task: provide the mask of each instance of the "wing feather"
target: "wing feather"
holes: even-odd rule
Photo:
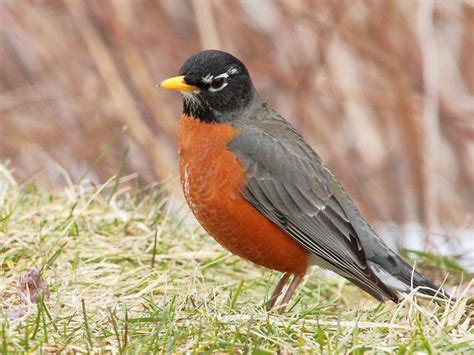
[[[247,183],[242,194],[255,208],[285,231],[291,237],[336,272],[352,281],[378,299],[383,301],[383,295],[396,300],[396,295],[378,279],[369,266],[361,241],[352,223],[333,190],[337,182],[310,147],[305,144],[300,135],[289,126],[285,136],[293,134],[293,139],[282,139],[282,137],[275,137],[265,131],[250,127],[243,128],[230,144],[229,148],[240,157],[248,172]]]

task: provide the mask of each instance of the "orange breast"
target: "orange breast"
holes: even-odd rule
[[[227,148],[228,142],[237,134],[237,130],[228,124],[208,124],[186,116],[181,116],[178,141],[180,161],[179,165],[181,182],[186,200],[195,216],[208,233],[212,236],[224,247],[233,253],[262,266],[284,272],[289,272],[301,275],[305,273],[308,266],[308,253],[277,226],[257,211],[252,205],[242,198],[241,191],[245,185],[246,177],[243,167],[237,159]]]

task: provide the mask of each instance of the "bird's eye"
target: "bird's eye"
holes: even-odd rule
[[[227,79],[223,77],[219,78],[217,78],[212,81],[209,88],[209,91],[218,91],[224,88],[227,84]]]

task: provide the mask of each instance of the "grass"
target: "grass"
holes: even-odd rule
[[[200,229],[185,223],[185,208],[176,210],[169,208],[171,199],[155,186],[140,188],[131,183],[131,178],[112,178],[105,184],[100,186],[84,183],[53,192],[44,191],[33,184],[17,185],[6,168],[0,166],[0,352],[106,352],[248,352],[259,354],[279,352],[351,353],[474,352],[474,333],[471,316],[467,314],[469,285],[453,289],[458,302],[449,305],[417,300],[412,294],[400,304],[379,304],[342,279],[317,269],[312,270],[284,316],[265,311],[263,306],[278,278],[279,274],[255,266],[228,254]],[[40,270],[49,287],[50,297],[45,296],[35,303],[20,295],[20,278],[34,268]]]

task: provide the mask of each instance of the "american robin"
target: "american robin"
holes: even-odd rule
[[[426,295],[448,297],[442,290],[416,271],[382,241],[370,226],[336,178],[295,128],[265,103],[255,89],[245,65],[230,53],[214,50],[207,50],[191,56],[182,66],[178,76],[162,81],[161,87],[180,91],[183,96],[183,113],[180,119],[178,139],[180,179],[185,197],[192,211],[205,230],[225,248],[237,255],[258,264],[284,273],[267,305],[268,310],[273,307],[292,274],[293,278],[279,306],[279,312],[283,311],[310,266],[316,264],[333,271],[349,280],[382,302],[387,298],[395,302],[399,301],[399,292],[408,292],[413,288]]]

